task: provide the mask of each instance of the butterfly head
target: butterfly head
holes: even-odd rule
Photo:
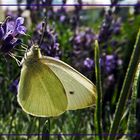
[[[42,56],[41,53],[40,49],[38,45],[34,45],[29,49],[30,50],[26,52],[22,61],[21,60],[21,65],[24,63],[29,64],[27,63],[32,63],[39,60]]]

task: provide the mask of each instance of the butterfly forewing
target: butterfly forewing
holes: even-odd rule
[[[62,83],[65,89],[68,99],[68,105],[67,110],[74,110],[89,107],[94,105],[96,101],[96,88],[93,83],[84,76],[74,69],[65,63],[59,60],[55,59],[51,57],[45,57],[41,59],[41,61],[42,63],[47,65],[57,76]]]
[[[61,82],[56,75],[48,66],[44,64],[39,61],[32,63],[29,65],[23,64],[23,67],[22,67],[20,80],[18,88],[18,101],[24,111],[28,113],[36,116],[45,117],[57,116],[61,114],[66,110],[68,103],[67,98],[64,87],[63,86]]]

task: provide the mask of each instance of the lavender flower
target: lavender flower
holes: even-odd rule
[[[62,23],[66,23],[64,24],[69,23],[69,17],[66,11],[66,8],[62,6],[61,8],[57,10],[56,15],[56,19],[57,19]]]
[[[122,21],[121,18],[118,18],[114,20],[113,27],[113,34],[115,35],[119,35],[121,31],[121,25]]]
[[[15,20],[17,21],[10,21],[10,20],[9,16],[5,21],[5,22],[0,24],[0,52],[7,54],[17,45],[18,45],[22,42],[21,41],[18,37],[20,35],[25,35],[26,29],[23,25],[24,21],[25,20],[21,17],[19,17]]]
[[[102,67],[104,72],[103,73],[108,76],[109,75],[110,75],[116,72],[118,65],[119,67],[121,62],[119,61],[121,61],[117,55],[118,54],[104,54],[106,53],[102,54],[101,60],[102,62],[101,63],[101,67]]]
[[[89,78],[91,79],[95,77],[93,76],[94,68],[94,63],[93,59],[94,49],[94,40],[98,38],[96,34],[90,29],[88,28],[89,29],[81,30],[83,31],[77,30],[74,36],[71,40],[71,44],[73,48],[73,51],[71,56],[71,60],[73,67],[74,67]],[[108,54],[107,50],[105,49],[104,49],[100,51],[104,53],[101,54],[100,63],[103,75],[104,75],[105,85],[107,88],[117,80],[117,74],[118,68],[122,65],[122,61],[118,56],[116,53],[112,54]],[[116,33],[119,32],[120,26],[119,25],[120,20],[117,20],[117,22],[114,22],[115,20],[113,22],[113,27],[114,25],[118,27],[116,31]],[[104,43],[106,43],[105,41]],[[112,31],[113,33],[113,30]],[[114,48],[115,50],[115,47]]]
[[[40,24],[38,24],[35,31],[34,32],[32,39],[35,43],[40,44],[40,46],[41,50],[44,55],[54,57],[59,59],[61,55],[61,52],[59,48],[59,45],[57,37],[57,33],[48,25],[47,25],[45,30],[43,29],[42,24],[41,22]],[[41,44],[40,43],[40,39],[42,35],[43,34],[44,34]]]
[[[103,52],[101,59],[101,66],[102,72],[104,76],[104,88],[106,88],[106,89],[110,87],[110,86],[114,86],[115,83],[118,79],[118,75],[117,77],[118,73],[118,68],[119,70],[120,66],[122,66],[122,61],[118,56],[117,54],[104,54]]]
[[[113,17],[112,12],[110,11],[105,15],[105,19],[104,19],[100,30],[99,37],[98,36],[99,43],[102,43],[108,40],[108,39],[111,35],[111,34],[113,31],[113,29],[111,25],[112,25]]]
[[[117,65],[117,63],[116,59],[117,59],[115,55],[106,55],[105,58],[106,56],[105,60],[106,58],[105,63],[106,74],[107,73],[112,73],[115,69]]]
[[[107,43],[112,35],[115,34],[113,35],[118,35],[120,34],[121,26],[121,18],[115,18],[115,17],[111,11],[109,9],[108,13],[105,14],[105,19],[104,19],[102,24],[100,30],[98,37],[98,40],[100,44],[103,43],[107,44]]]
[[[93,67],[94,61],[91,59],[87,57],[84,61],[84,66],[89,69],[92,69]]]
[[[18,85],[19,81],[19,78],[15,80],[10,84],[9,89],[11,92],[17,94]]]
[[[9,17],[13,20],[17,20],[15,19],[18,18],[18,13],[16,12],[11,11],[13,10],[9,10],[8,7],[5,11],[5,17]]]
[[[92,58],[93,60],[93,53],[94,55],[93,49],[93,45],[95,38],[96,40],[96,34],[89,28],[85,28],[87,29],[77,29],[73,38],[71,38],[70,42],[73,48],[73,51],[71,57],[72,64],[71,65],[75,68],[82,73],[83,73],[89,78],[91,78],[91,74],[93,71],[94,64]]]

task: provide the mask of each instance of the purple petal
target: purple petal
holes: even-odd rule
[[[5,34],[7,31],[7,22],[9,21],[10,17],[8,17],[4,20],[6,21],[2,24],[2,29],[3,27]]]
[[[43,22],[39,23],[36,27],[37,32],[38,30],[42,30],[42,23]]]
[[[26,29],[24,26],[18,26],[17,28],[17,32],[20,34],[25,35]]]
[[[17,80],[14,80],[11,84],[9,88],[10,91],[14,93],[18,93],[17,92],[18,87],[19,79],[15,79]]]
[[[60,17],[60,21],[63,22],[64,22],[66,18],[67,17],[63,15],[61,16]]]
[[[24,18],[22,17],[18,17],[16,20],[16,26],[19,26],[23,24],[24,22]]]
[[[0,25],[0,38],[1,40],[4,34],[4,30]]]
[[[7,24],[6,31],[7,32],[11,31],[9,32],[13,31],[11,32],[13,33],[15,29],[15,25],[14,21],[11,21],[7,22],[6,26]]]
[[[84,66],[85,66],[90,69],[90,67],[91,69],[94,63],[92,59],[88,58],[87,57],[84,61]]]

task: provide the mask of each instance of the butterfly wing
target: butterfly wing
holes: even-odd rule
[[[68,105],[67,110],[74,110],[88,107],[94,105],[96,101],[96,88],[93,83],[84,76],[67,64],[59,60],[55,59],[51,57],[41,58],[41,62],[46,64],[57,76],[62,83],[65,89],[68,99]]]
[[[68,102],[67,101],[67,97],[63,86],[61,82],[55,74],[48,66],[43,64],[38,61],[38,62],[28,65],[23,64],[23,67],[22,67],[20,80],[18,88],[18,101],[24,111],[35,116],[44,117],[58,116],[59,115],[66,111],[67,106]]]

